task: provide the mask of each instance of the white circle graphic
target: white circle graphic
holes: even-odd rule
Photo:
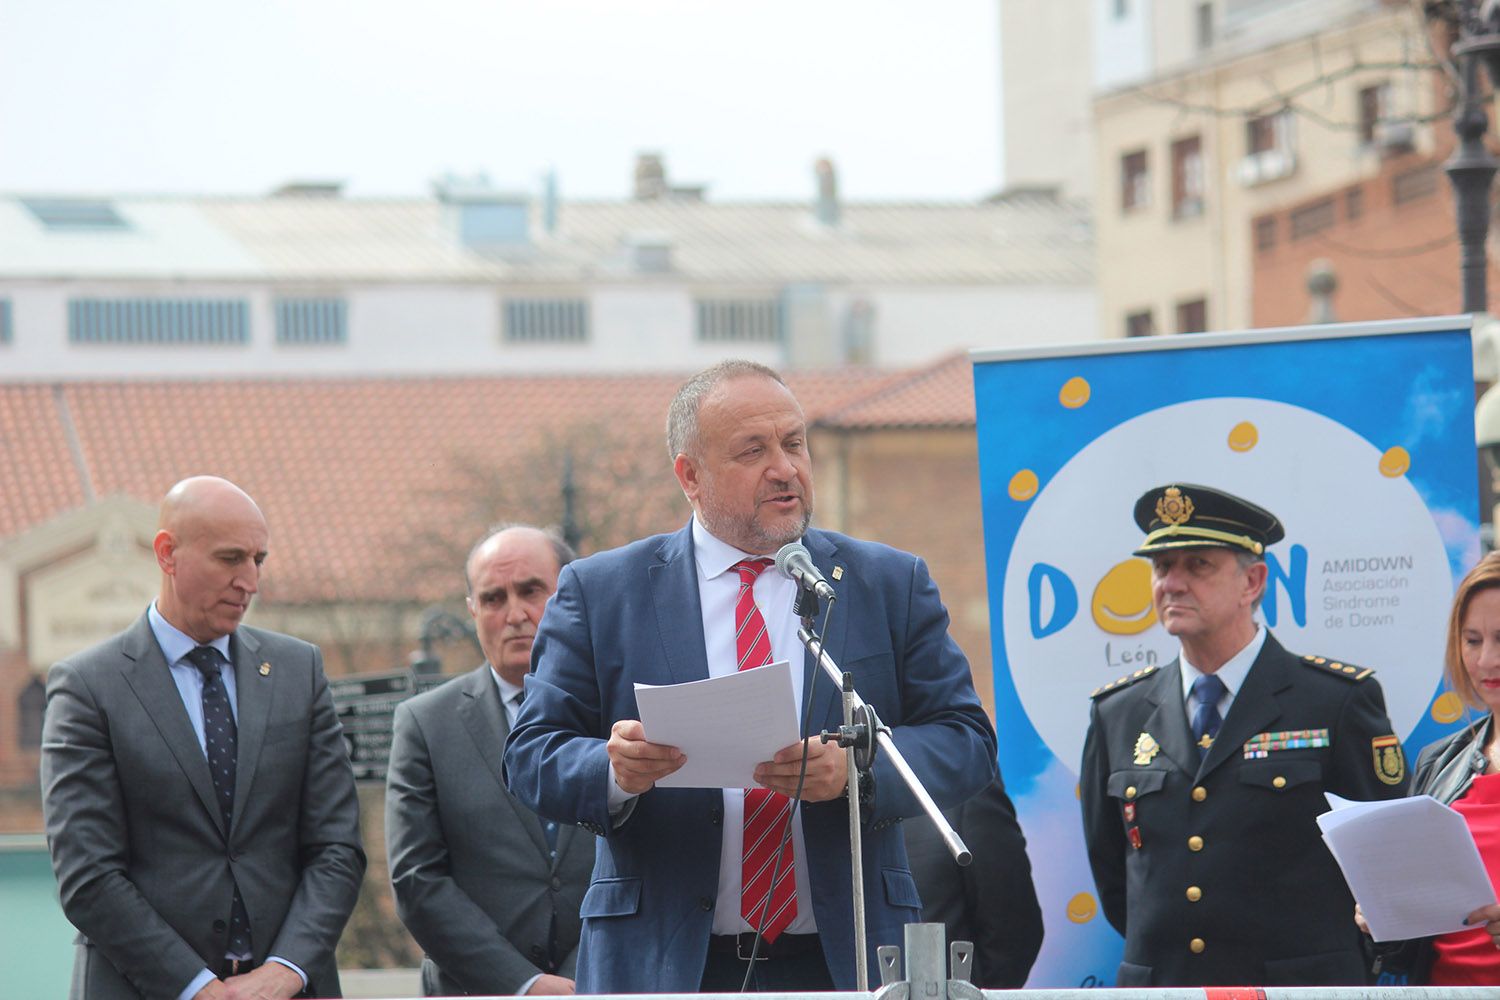
[[[1405,455],[1378,448],[1337,421],[1301,407],[1255,398],[1217,398],[1169,405],[1124,421],[1085,446],[1038,492],[1017,533],[1005,574],[1003,601],[1005,654],[1018,695],[1030,720],[1053,754],[1076,771],[1088,722],[1090,691],[1147,665],[1167,666],[1178,653],[1177,641],[1155,623],[1142,566],[1128,565],[1143,536],[1131,517],[1134,500],[1147,490],[1174,481],[1212,485],[1273,510],[1286,526],[1287,538],[1271,548],[1275,621],[1271,630],[1289,651],[1316,654],[1376,670],[1396,733],[1404,737],[1418,721],[1439,678],[1452,582],[1446,551],[1431,512],[1405,476]]]

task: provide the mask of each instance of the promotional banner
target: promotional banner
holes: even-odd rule
[[[1213,485],[1272,510],[1286,526],[1286,539],[1268,550],[1269,582],[1260,617],[1286,648],[1375,670],[1408,757],[1467,718],[1462,705],[1442,684],[1446,616],[1455,582],[1480,556],[1469,319],[1449,318],[1145,339],[1031,351],[974,352],[975,396],[1001,769],[1024,826],[1046,922],[1046,941],[1028,985],[1038,987],[1111,986],[1122,943],[1100,912],[1084,849],[1076,783],[1093,690],[1144,667],[1171,663],[1178,645],[1158,624],[1152,604],[1150,562],[1130,555],[1144,537],[1131,516],[1134,503],[1146,490],[1173,481]]]

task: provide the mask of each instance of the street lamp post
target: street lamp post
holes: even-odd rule
[[[1490,189],[1498,163],[1483,142],[1488,122],[1479,80],[1479,64],[1483,62],[1492,84],[1500,85],[1500,2],[1494,0],[1458,0],[1459,40],[1451,47],[1459,68],[1459,109],[1453,123],[1460,143],[1444,166],[1453,187],[1461,251],[1462,311],[1483,314],[1487,309],[1486,239],[1489,227]]]

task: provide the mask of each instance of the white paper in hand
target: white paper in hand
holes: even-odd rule
[[[1372,938],[1378,942],[1424,937],[1466,929],[1463,919],[1472,911],[1497,900],[1467,824],[1458,812],[1428,796],[1371,802],[1353,802],[1328,793],[1333,810],[1318,817],[1319,827],[1370,927]]]
[[[660,686],[635,683],[636,700],[646,740],[679,748],[687,759],[679,770],[656,782],[657,787],[754,788],[753,768],[799,740],[794,691],[789,662],[784,660],[758,668],[687,683]]]

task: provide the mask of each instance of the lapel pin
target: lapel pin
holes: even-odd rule
[[[264,662],[259,665],[259,674],[264,677],[269,675],[271,671],[270,663]]]
[[[835,566],[832,572],[832,579],[835,581],[841,581],[843,574],[843,566]]]

